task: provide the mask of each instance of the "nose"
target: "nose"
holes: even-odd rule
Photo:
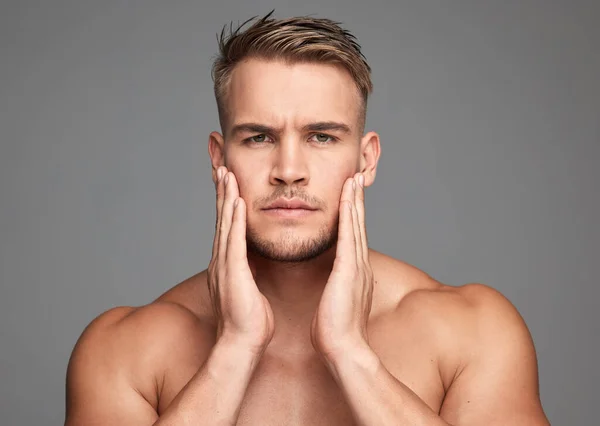
[[[290,185],[307,185],[309,178],[308,165],[305,150],[303,145],[294,139],[291,138],[281,139],[274,152],[275,160],[270,176],[270,183],[274,185],[279,185],[283,184]]]

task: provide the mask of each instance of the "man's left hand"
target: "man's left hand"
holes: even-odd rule
[[[367,324],[371,309],[374,279],[369,259],[369,252],[366,233],[364,199],[364,176],[358,172],[353,178],[349,178],[344,184],[340,202],[338,236],[335,262],[311,325],[311,341],[316,351],[326,358],[334,357],[347,351],[368,345]]]

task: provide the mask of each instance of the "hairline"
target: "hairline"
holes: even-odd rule
[[[304,64],[328,65],[334,67],[347,73],[352,80],[355,91],[355,95],[359,103],[358,114],[356,125],[359,135],[363,135],[365,127],[368,101],[363,94],[358,84],[353,77],[351,73],[344,64],[336,61],[320,61],[315,59],[305,58],[299,58],[291,56],[282,55],[270,56],[258,53],[251,53],[238,61],[230,70],[226,75],[223,84],[223,90],[216,99],[219,115],[222,134],[225,136],[227,130],[224,125],[229,123],[228,110],[226,106],[229,95],[229,87],[235,70],[242,64],[251,60],[256,60],[268,62],[281,62],[287,65]],[[219,106],[219,98],[221,102]]]

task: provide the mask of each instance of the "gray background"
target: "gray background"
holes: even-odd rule
[[[3,1],[0,13],[0,298],[0,404],[2,425],[60,424],[64,418],[64,378],[68,357],[81,331],[95,316],[116,305],[144,305],[175,284],[207,267],[215,218],[206,138],[218,125],[210,75],[211,60],[216,51],[215,33],[229,20],[240,21],[275,8],[278,17],[309,13],[341,21],[357,35],[373,68],[374,89],[367,126],[380,132],[384,150],[375,186],[368,191],[367,208],[371,247],[419,266],[438,279],[454,285],[477,281],[498,288],[516,305],[530,327],[538,351],[542,400],[552,424],[579,425],[597,424],[600,345],[594,328],[598,326],[600,214],[598,163],[600,159],[600,9],[598,1],[521,1],[441,0],[348,2],[344,1],[221,1],[209,7],[198,1]]]

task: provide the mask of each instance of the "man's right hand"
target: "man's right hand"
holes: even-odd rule
[[[247,259],[246,236],[246,205],[240,197],[235,177],[222,166],[217,188],[217,223],[211,262],[208,268],[208,287],[217,323],[217,342],[213,341],[212,326],[200,326],[197,316],[183,306],[168,302],[157,302],[138,308],[126,307],[114,308],[95,319],[81,336],[71,357],[67,375],[67,405],[65,425],[72,426],[86,424],[135,425],[236,424],[250,380],[274,332],[273,312],[267,300],[256,285]],[[165,366],[171,365],[172,347],[179,347],[185,353],[203,353],[206,357],[196,372],[170,402],[167,409],[158,414],[159,394],[154,394],[157,374],[164,374]]]
[[[246,239],[246,204],[239,194],[236,177],[224,167],[217,169],[217,220],[211,261],[208,267],[208,286],[214,313],[217,321],[217,341],[222,339],[235,345],[239,345],[257,353],[262,353],[273,336],[274,330],[273,312],[267,299],[258,289],[248,263]]]

